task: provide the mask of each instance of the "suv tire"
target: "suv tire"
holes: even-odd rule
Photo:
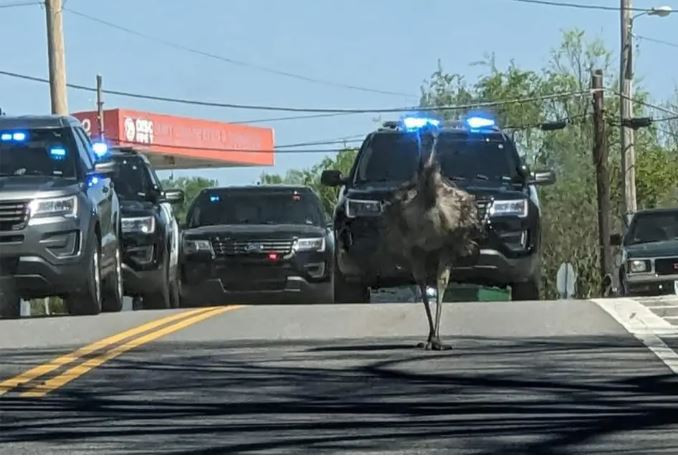
[[[9,319],[18,319],[20,315],[21,308],[20,310],[21,301],[19,296],[15,292],[10,290],[11,291],[5,291],[0,293],[0,318]]]
[[[540,299],[539,286],[539,281],[533,278],[533,279],[526,281],[528,282],[516,283],[511,285],[511,301],[536,301]]]
[[[143,296],[143,309],[165,309],[172,308],[172,289],[171,285],[169,259],[165,262],[165,266],[163,270],[163,280],[160,289],[154,292],[152,292]]]
[[[351,283],[347,282],[342,274],[335,265],[334,276],[334,303],[370,303],[370,288],[360,283]]]
[[[97,236],[91,231],[90,238],[90,246],[86,254],[87,262],[86,279],[86,283],[82,291],[67,296],[65,300],[66,306],[70,314],[75,315],[95,315],[101,313],[102,307],[101,266],[101,253],[100,242]]]
[[[102,310],[105,312],[121,312],[123,305],[123,300],[122,265],[120,251],[120,247],[116,248],[115,261],[115,267],[109,278],[105,283],[103,291],[102,302]]]

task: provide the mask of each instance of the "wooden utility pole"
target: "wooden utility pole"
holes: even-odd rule
[[[66,79],[65,58],[62,17],[63,13],[62,4],[62,0],[45,0],[48,46],[49,77],[50,81],[51,107],[53,114],[57,114],[64,115],[68,114],[66,87]]]
[[[621,42],[620,65],[620,123],[633,117],[633,106],[632,102],[633,92],[633,42],[632,27],[633,23],[632,10],[632,0],[621,0]],[[637,211],[636,197],[634,131],[622,125],[620,135],[622,176],[624,181],[623,192],[625,212],[624,225],[628,217]]]
[[[96,79],[96,86],[97,108],[97,121],[99,134],[99,138],[102,142],[104,138],[104,121],[103,104],[104,104],[102,96],[102,76],[97,74]]]
[[[604,116],[604,98],[603,75],[602,70],[595,70],[592,74],[594,135],[593,158],[596,174],[599,237],[601,278],[612,274],[612,258],[610,238],[610,181],[607,167],[608,159],[608,146],[606,128]]]

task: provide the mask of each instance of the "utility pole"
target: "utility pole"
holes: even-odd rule
[[[104,137],[104,119],[103,106],[104,104],[102,96],[102,76],[98,74],[96,77],[96,87],[97,109],[97,120],[99,135],[100,140],[103,141]]]
[[[50,81],[51,107],[53,114],[57,114],[64,115],[68,114],[66,87],[65,55],[64,46],[62,17],[63,13],[62,4],[62,0],[45,0],[48,46],[49,77]]]
[[[622,124],[620,135],[622,175],[624,182],[623,191],[625,216],[624,221],[625,226],[629,216],[636,212],[637,208],[636,199],[634,131],[627,127],[623,126],[624,121],[633,117],[632,99],[633,95],[633,71],[632,0],[621,0],[621,31],[620,76],[620,91],[621,95],[620,106],[620,124]]]
[[[592,74],[594,134],[593,157],[596,173],[598,221],[601,278],[605,279],[606,275],[612,275],[612,261],[610,231],[610,181],[607,167],[608,159],[608,146],[605,120],[604,115],[604,97],[603,74],[602,70],[595,70]]]

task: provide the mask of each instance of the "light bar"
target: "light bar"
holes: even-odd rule
[[[93,143],[92,147],[93,151],[98,157],[102,157],[107,154],[108,150],[108,146],[104,143],[98,142],[97,143]]]
[[[496,126],[496,122],[492,119],[476,116],[472,117],[466,118],[466,122],[469,127],[473,129],[487,128]]]
[[[218,202],[220,201],[220,197],[217,195],[211,195],[210,198],[210,202]]]
[[[0,135],[0,139],[3,141],[10,141],[12,138],[12,134],[10,133],[3,133]]]
[[[50,149],[50,155],[53,159],[60,160],[64,159],[66,155],[66,151],[64,148],[60,147],[54,147]]]
[[[14,132],[12,136],[12,139],[15,141],[22,141],[26,140],[27,136],[28,135],[24,132]]]
[[[410,117],[406,117],[402,121],[406,129],[410,130],[414,130],[423,128],[429,126],[437,127],[440,125],[440,121],[436,119],[426,118]]]

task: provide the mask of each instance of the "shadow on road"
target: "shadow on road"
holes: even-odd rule
[[[669,453],[678,451],[678,385],[673,375],[631,338],[570,337],[553,339],[508,339],[458,338],[453,352],[428,353],[414,348],[414,342],[396,339],[321,342],[243,341],[195,345],[160,343],[124,356],[43,399],[23,399],[14,394],[0,398],[0,449],[10,451],[56,452],[91,452],[278,453],[392,452],[459,453],[564,453],[576,452]],[[3,364],[12,363],[12,355],[5,354]]]

